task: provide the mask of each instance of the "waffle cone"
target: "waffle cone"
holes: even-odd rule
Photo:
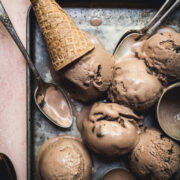
[[[42,33],[46,42],[47,46],[52,62],[54,68],[57,72],[59,70],[70,63],[79,58],[94,48],[94,46],[91,42],[87,37],[85,33],[78,28],[70,17],[70,16],[66,14],[64,10],[53,0],[31,0],[32,6],[34,11]]]

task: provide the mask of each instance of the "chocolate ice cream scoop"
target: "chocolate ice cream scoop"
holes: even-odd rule
[[[140,112],[148,110],[157,100],[161,94],[162,86],[160,82],[156,77],[152,75],[150,71],[142,60],[139,60],[131,55],[129,55],[119,60],[115,67],[114,75],[111,87],[110,88],[108,94],[109,99],[113,102],[126,105],[126,106],[130,107],[134,110]]]
[[[145,62],[148,66],[158,77],[160,79],[166,84],[174,80],[180,79],[180,33],[174,32],[176,31],[172,31],[170,32],[166,32],[158,33],[154,35],[143,43],[141,47],[139,49],[138,48],[136,53],[138,57],[145,60]]]
[[[110,171],[106,174],[105,175],[103,178],[103,180],[136,180],[136,178],[128,171],[124,169],[120,169],[121,168],[117,169],[114,169]]]
[[[64,84],[69,87],[67,88],[71,91],[70,92],[74,98],[83,101],[88,101],[96,98],[102,95],[104,91],[106,91],[108,88],[112,80],[113,68],[114,64],[114,60],[111,54],[108,53],[98,39],[94,36],[90,34],[87,34],[88,37],[95,46],[95,48],[90,52],[82,57],[78,60],[67,67],[67,68],[63,69],[62,74],[64,77]]]
[[[73,180],[90,180],[91,178],[92,166],[91,161],[89,155],[87,151],[83,145],[81,139],[77,137],[73,136],[65,135],[63,136],[59,136],[51,139],[44,143],[41,147],[39,151],[37,159],[36,166],[37,173],[39,180],[60,180],[64,179],[69,180],[75,179]]]
[[[177,177],[178,170],[180,170],[180,149],[179,145],[156,129],[150,128],[146,128],[144,134],[143,132],[140,136],[140,140],[139,142],[133,150],[131,155],[130,158],[130,165],[133,172],[138,175],[140,179],[145,180],[167,180],[171,179],[176,180],[176,175]]]
[[[91,109],[88,117],[82,122],[81,135],[83,140],[88,147],[95,152],[99,154],[105,155],[111,157],[122,155],[127,153],[133,149],[137,143],[139,139],[138,130],[137,126],[135,125],[135,121],[142,119],[135,115],[129,108],[113,103],[103,103],[99,102],[94,104]]]

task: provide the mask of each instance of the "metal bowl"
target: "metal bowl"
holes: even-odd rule
[[[163,92],[158,102],[157,109],[157,118],[161,128],[167,135],[176,140],[180,141],[180,82],[178,82],[166,88]]]

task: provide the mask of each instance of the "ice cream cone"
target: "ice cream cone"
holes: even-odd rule
[[[79,58],[94,48],[94,46],[86,36],[85,33],[78,28],[70,17],[54,0],[31,0],[32,6],[34,11],[42,33],[46,42],[49,53],[55,70],[57,71],[72,62]]]

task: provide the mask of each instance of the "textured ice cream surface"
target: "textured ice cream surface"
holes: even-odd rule
[[[39,180],[63,180],[61,179],[68,180],[90,180],[91,178],[92,166],[90,158],[87,151],[86,150],[82,143],[81,139],[74,136],[70,136],[66,135],[68,136],[61,136],[53,138],[44,143],[41,147],[38,154],[36,166],[37,174],[39,178]]]
[[[152,105],[156,102],[160,95],[162,90],[162,86],[159,80],[153,75],[152,75],[150,71],[146,66],[144,62],[131,55],[130,55],[121,59],[115,66],[114,71],[114,75],[111,87],[110,88],[108,94],[109,99],[113,102],[126,105],[126,106],[130,107],[134,110],[139,112],[148,110]]]
[[[171,178],[171,179],[175,180],[175,177],[177,173],[180,168],[180,149],[179,145],[174,142],[174,141],[167,137],[158,130],[153,128],[149,128],[145,130],[145,132],[140,135],[140,140],[136,147],[134,148],[130,157],[130,164],[132,171],[136,174],[143,180],[167,180]]]
[[[166,84],[174,80],[180,79],[180,33],[174,32],[176,31],[172,31],[170,32],[164,32],[158,33],[154,35],[147,40],[143,42],[141,47],[137,49],[136,54],[138,57],[145,60],[145,62],[148,66],[158,77],[160,79]]]
[[[108,88],[112,80],[113,69],[114,63],[114,59],[111,54],[106,51],[103,46],[98,39],[94,36],[90,34],[86,34],[88,35],[88,37],[95,46],[93,50],[82,57],[75,62],[68,66],[67,68],[63,69],[62,74],[64,77],[64,81],[70,92],[74,98],[83,101],[89,101],[96,98],[101,96]]]
[[[127,153],[133,149],[137,143],[139,139],[138,129],[136,125],[136,121],[140,119],[137,115],[133,113],[131,109],[114,103],[104,103],[98,102],[93,105],[90,111],[89,115],[82,123],[81,135],[84,142],[88,147],[96,153],[111,157],[122,155]]]
[[[136,178],[128,171],[124,169],[120,169],[121,168],[117,169],[114,169],[110,171],[106,174],[105,175],[103,178],[103,180],[136,180]]]

